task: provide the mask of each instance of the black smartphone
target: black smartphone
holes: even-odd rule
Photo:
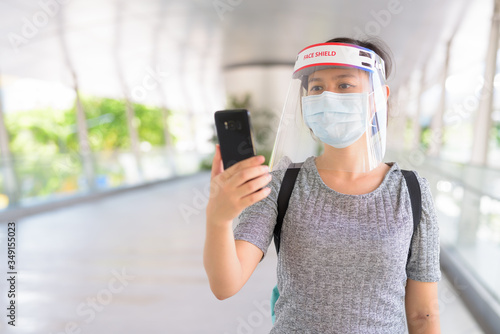
[[[221,152],[221,156],[223,161],[224,169],[226,169],[238,162],[253,156],[255,156],[255,151],[249,112],[245,109],[236,109],[232,110],[224,110],[216,111],[214,115],[217,134]]]

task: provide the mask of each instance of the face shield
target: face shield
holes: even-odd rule
[[[387,98],[384,61],[373,51],[356,45],[341,43],[324,43],[310,46],[301,51],[297,58],[285,105],[282,114],[270,162],[271,170],[286,169],[292,163],[304,162],[308,159],[313,159],[317,170],[323,169],[362,173],[371,171],[381,163],[385,153],[386,144]],[[304,164],[303,168],[312,165]]]

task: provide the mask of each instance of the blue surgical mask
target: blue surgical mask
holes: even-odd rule
[[[325,91],[321,94],[302,97],[302,107],[304,120],[307,126],[311,128],[316,137],[323,142],[336,148],[344,148],[350,146],[356,141],[365,133],[367,128],[368,100],[369,93],[334,93],[329,91]]]

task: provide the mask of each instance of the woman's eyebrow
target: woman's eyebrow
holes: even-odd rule
[[[331,78],[334,79],[340,79],[348,77],[352,78],[356,78],[359,77],[353,74],[339,74],[341,75],[336,75]],[[308,82],[319,81],[325,81],[322,78],[318,77],[316,78],[309,78]]]
[[[323,79],[321,78],[309,78],[308,82],[319,81],[323,81]]]
[[[356,78],[359,76],[352,74],[342,74],[332,77],[335,79],[349,77]]]

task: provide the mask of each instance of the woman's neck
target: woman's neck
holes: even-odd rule
[[[327,173],[333,177],[348,180],[354,180],[366,177],[372,173],[376,173],[381,164],[369,171],[369,167],[368,156],[365,141],[363,140],[364,136],[362,138],[352,145],[341,150],[325,144],[323,153],[315,159],[316,167],[320,172]]]

